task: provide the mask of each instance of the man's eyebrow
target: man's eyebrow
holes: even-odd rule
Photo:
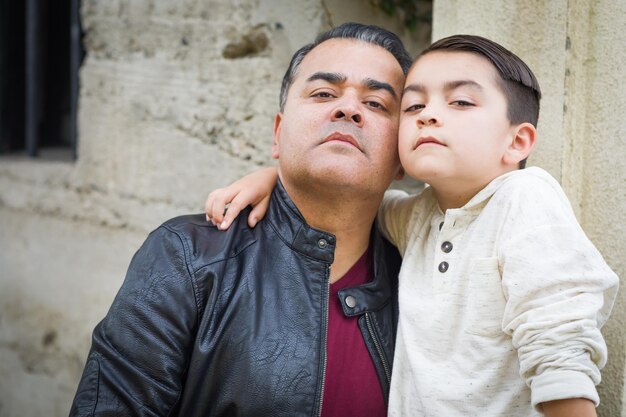
[[[369,78],[367,78],[363,81],[363,85],[367,88],[371,90],[382,90],[380,89],[387,91],[395,98],[397,97],[397,94],[393,88],[389,83],[384,82]]]
[[[347,76],[341,73],[329,72],[317,72],[307,78],[307,82],[311,82],[316,80],[320,80],[328,82],[335,85],[343,83],[347,80]],[[397,97],[397,94],[391,85],[388,83],[369,78],[365,78],[362,83],[367,89],[372,90],[384,90],[389,92],[393,97]]]
[[[467,86],[482,91],[483,89],[482,85],[472,80],[457,80],[444,83],[444,91],[451,91],[456,89],[460,87]],[[411,84],[406,86],[402,93],[412,92],[421,93],[425,93],[426,89],[423,85],[419,84]]]
[[[307,78],[307,82],[318,80],[326,81],[332,84],[340,84],[346,81],[347,79],[346,75],[340,73],[328,72],[317,72]]]

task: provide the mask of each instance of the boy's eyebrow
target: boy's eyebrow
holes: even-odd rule
[[[444,91],[450,91],[463,86],[468,86],[475,89],[479,90],[483,90],[482,85],[472,80],[457,80],[445,82],[443,87]],[[421,93],[425,93],[426,89],[423,85],[419,84],[411,84],[406,86],[402,93],[412,92]]]
[[[343,74],[339,73],[331,72],[317,72],[307,78],[306,82],[311,82],[316,80],[320,80],[328,82],[335,85],[343,83],[347,80],[347,76]],[[397,97],[397,94],[391,85],[388,83],[380,81],[371,78],[367,78],[362,81],[362,85],[371,90],[384,90],[388,92],[395,98]]]
[[[466,86],[479,90],[483,90],[483,86],[478,83],[472,80],[459,80],[455,81],[450,81],[445,83],[444,86],[444,90],[449,91],[453,90],[460,87]]]

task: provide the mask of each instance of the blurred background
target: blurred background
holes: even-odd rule
[[[347,21],[377,24],[398,33],[413,56],[435,39],[457,33],[473,33],[496,40],[523,58],[535,72],[543,89],[539,145],[528,164],[543,166],[561,182],[584,229],[619,276],[625,276],[624,241],[626,115],[626,1],[620,0],[167,0],[0,0],[0,417],[67,416],[90,344],[90,333],[111,304],[133,254],[149,232],[171,216],[201,211],[207,192],[271,162],[272,122],[277,109],[280,83],[292,53],[323,31]],[[611,353],[600,388],[602,403],[598,411],[601,417],[626,417],[625,349],[626,295],[622,290],[612,316],[603,330]],[[406,181],[396,186],[414,190],[420,185]]]

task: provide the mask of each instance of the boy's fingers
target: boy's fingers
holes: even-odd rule
[[[205,211],[207,221],[211,220],[212,215],[213,193],[212,191],[207,197],[207,198],[204,205],[204,213]]]
[[[216,204],[219,205],[219,195],[223,193],[223,189],[218,189],[213,191],[209,194],[205,203],[205,211],[207,220],[211,221],[215,226],[217,222],[216,219],[216,213],[218,216],[220,221],[223,214],[218,211],[220,210],[216,208]]]
[[[255,205],[251,211],[250,215],[248,217],[248,225],[251,227],[255,227],[258,221],[264,217],[267,211],[269,206],[270,196],[266,196],[268,197],[263,198],[259,203]]]
[[[218,227],[222,230],[224,230],[228,228],[232,222],[242,210],[242,200],[239,193],[230,203],[226,212],[223,218]]]
[[[211,215],[216,224],[221,224],[224,219],[224,215],[228,202],[232,200],[232,196],[228,194],[225,189],[222,189],[214,195],[213,200]]]

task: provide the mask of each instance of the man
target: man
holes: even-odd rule
[[[390,32],[372,26],[345,24],[324,34],[294,54],[281,89],[281,112],[276,116],[273,155],[279,159],[279,177],[266,218],[253,229],[246,225],[247,212],[238,217],[227,232],[220,232],[200,215],[171,219],[151,234],[132,260],[126,279],[105,319],[94,330],[92,346],[70,415],[221,416],[385,416],[393,353],[397,313],[396,277],[400,262],[396,250],[379,236],[373,223],[385,189],[398,172],[397,137],[400,96],[410,59],[400,40]]]

